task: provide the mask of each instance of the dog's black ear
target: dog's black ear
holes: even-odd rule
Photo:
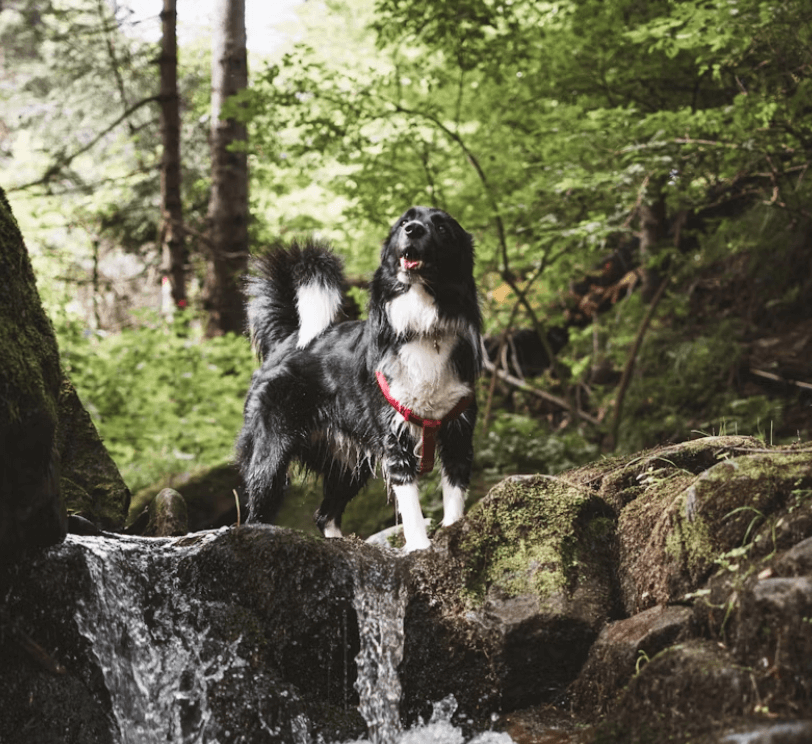
[[[391,272],[386,269],[385,263],[382,258],[381,264],[375,272],[369,286],[368,320],[367,325],[376,337],[380,328],[389,324],[385,309],[386,300],[392,296],[391,278]]]
[[[473,275],[475,253],[473,236],[463,229],[457,222],[450,219],[449,223],[451,228],[452,238],[447,245],[448,249],[440,253],[441,270],[447,279],[469,277]]]

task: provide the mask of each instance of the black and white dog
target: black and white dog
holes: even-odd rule
[[[323,476],[324,498],[314,518],[325,537],[340,537],[343,510],[380,465],[402,519],[407,551],[430,547],[418,495],[417,476],[433,467],[435,445],[439,447],[445,526],[461,518],[472,465],[472,438],[477,411],[473,388],[481,367],[480,312],[473,276],[474,252],[472,238],[450,215],[436,208],[412,207],[395,223],[382,247],[380,264],[371,283],[368,320],[337,322],[342,299],[343,265],[327,246],[315,242],[279,247],[255,263],[255,275],[248,280],[248,318],[252,341],[263,364],[253,377],[245,405],[244,426],[237,443],[237,453],[249,500],[249,521],[273,522],[284,496],[288,465],[294,458]]]

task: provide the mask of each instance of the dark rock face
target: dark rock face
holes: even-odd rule
[[[57,347],[52,327],[41,306],[28,254],[4,193],[0,189],[0,453],[0,567],[20,555],[23,550],[54,544],[65,535],[65,511],[60,499],[59,476],[59,458],[55,440],[58,415],[58,399],[61,376]]]
[[[650,609],[626,619],[610,623],[604,628],[590,650],[588,660],[570,691],[582,711],[597,717],[604,713],[630,679],[654,656],[677,641],[690,636],[690,623],[693,613],[690,607],[658,605]]]
[[[130,502],[130,492],[123,481],[117,467],[105,448],[89,415],[82,405],[76,390],[68,380],[63,380],[60,388],[58,415],[57,440],[61,464],[61,487],[69,513],[83,517],[103,530],[119,530],[125,523]]]
[[[315,540],[272,528],[244,528],[170,541],[127,538],[74,537],[19,571],[6,609],[18,629],[24,629],[54,664],[44,669],[12,633],[5,638],[0,686],[0,733],[4,742],[58,741],[93,742],[121,741],[123,727],[141,740],[202,741],[302,741],[300,734],[323,735],[328,742],[361,735],[365,726],[357,711],[355,655],[359,652],[358,625],[353,604],[354,582],[364,571],[357,566],[376,559],[374,553],[346,543]],[[72,738],[57,738],[81,712],[84,725]],[[39,688],[44,694],[31,705],[5,705]]]
[[[115,740],[111,731],[109,695],[89,641],[78,633],[74,617],[78,601],[88,596],[91,579],[88,569],[77,550],[67,550],[57,559],[40,557],[17,567],[13,575],[12,589],[3,606],[2,650],[0,655],[0,739],[11,744],[26,742],[85,744],[112,744]]]
[[[3,568],[19,558],[23,553],[54,544],[64,537],[66,530],[66,513],[79,514],[105,530],[123,527],[130,495],[71,384],[63,379],[53,329],[42,308],[28,254],[4,193],[0,189],[0,453],[0,589],[4,586]]]

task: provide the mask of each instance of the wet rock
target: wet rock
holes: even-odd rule
[[[15,568],[9,593],[5,596],[0,617],[0,740],[9,744],[27,744],[31,742],[85,744],[113,744],[116,740],[111,729],[109,695],[89,642],[78,634],[74,617],[77,605],[90,589],[90,575],[80,555],[72,551],[64,551],[57,560],[47,553]],[[39,649],[35,654],[22,639],[23,635]]]
[[[611,623],[604,627],[590,651],[588,660],[570,691],[571,698],[576,701],[579,712],[594,717],[605,713],[619,692],[642,667],[647,662],[661,651],[678,641],[690,636],[690,626],[694,611],[690,607],[658,605],[629,618]]]
[[[740,727],[735,731],[726,733],[720,737],[719,744],[808,744],[812,739],[812,721],[777,721],[767,723],[761,722],[753,723],[749,726]]]
[[[150,504],[148,510],[148,522],[144,534],[153,537],[168,537],[185,535],[188,531],[188,520],[186,502],[180,493],[170,488],[165,488],[158,493]]]
[[[240,529],[159,541],[135,538],[69,537],[66,543],[18,571],[5,610],[66,672],[48,678],[53,700],[97,713],[86,720],[106,723],[97,735],[60,740],[82,742],[120,741],[123,726],[143,740],[193,740],[298,742],[322,735],[329,742],[360,737],[365,728],[357,707],[355,658],[359,649],[358,622],[352,600],[363,571],[357,565],[388,559],[349,542],[316,540],[275,528]],[[43,700],[28,706],[15,705],[46,673],[4,632],[0,694],[0,740],[12,742],[47,741],[58,719],[43,716]],[[15,739],[5,722],[21,732]]]
[[[405,725],[430,718],[438,705],[467,733],[490,726],[495,711],[522,741],[591,744],[668,741],[716,744],[725,737],[794,737],[812,717],[812,534],[812,485],[807,451],[766,449],[744,438],[726,437],[687,443],[630,458],[609,459],[556,477],[528,476],[508,478],[456,525],[438,530],[431,550],[407,555],[352,539],[326,540],[279,527],[251,526],[156,540],[75,536],[33,563],[18,566],[1,615],[0,739],[5,721],[47,741],[56,719],[38,718],[38,708],[20,708],[24,689],[35,689],[46,674],[51,697],[86,711],[88,721],[111,721],[87,741],[117,741],[124,722],[119,704],[133,675],[112,676],[104,659],[134,659],[152,671],[139,680],[181,702],[171,714],[157,703],[147,706],[143,724],[166,720],[188,733],[168,738],[187,742],[203,730],[225,744],[245,735],[257,741],[346,741],[365,733],[359,706],[370,716],[368,690],[381,690],[381,699],[402,692],[399,714]],[[369,637],[388,658],[389,676],[370,677]],[[118,575],[114,592],[104,595],[97,588]],[[149,735],[167,738],[160,726]],[[402,623],[403,649],[396,647]]]

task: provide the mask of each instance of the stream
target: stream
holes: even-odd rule
[[[256,674],[254,662],[241,634],[225,640],[213,628],[217,605],[204,600],[187,586],[181,566],[220,538],[226,530],[216,530],[189,538],[159,539],[69,536],[64,544],[53,549],[53,553],[79,551],[89,573],[91,592],[77,603],[74,622],[88,643],[104,681],[120,744],[150,744],[161,741],[182,744],[269,741],[290,741],[296,744],[335,744],[318,734],[314,739],[305,706],[294,685],[276,685],[273,706],[265,699],[248,706],[252,728],[243,733],[238,714],[232,722],[216,712],[213,700],[224,695],[223,690],[251,688]],[[357,615],[359,651],[354,660],[357,671],[354,688],[367,730],[366,737],[356,741],[374,744],[418,744],[429,741],[438,744],[509,744],[513,740],[505,733],[485,732],[468,739],[451,721],[458,704],[452,695],[435,703],[431,719],[402,731],[400,714],[401,688],[397,670],[403,656],[407,592],[402,580],[381,561],[354,565],[352,607]]]

